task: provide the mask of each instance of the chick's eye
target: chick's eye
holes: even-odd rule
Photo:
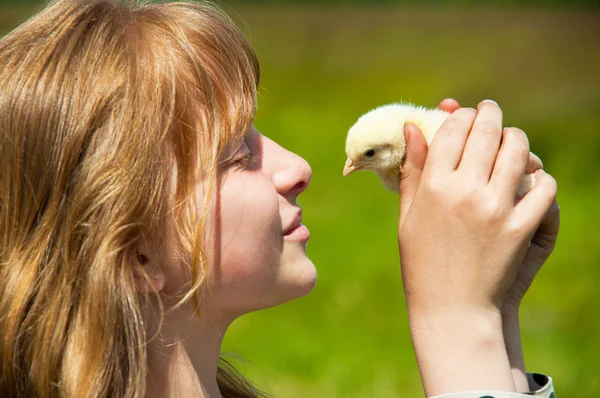
[[[375,150],[373,149],[369,149],[371,150],[368,150],[363,154],[367,157],[373,157],[375,154]]]

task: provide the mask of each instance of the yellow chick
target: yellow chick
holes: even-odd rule
[[[406,144],[404,136],[404,126],[407,121],[416,125],[424,135],[429,146],[438,129],[450,114],[438,109],[430,109],[409,104],[396,103],[378,107],[361,116],[348,132],[346,143],[346,150],[347,158],[342,175],[346,176],[358,170],[371,170],[378,175],[387,189],[394,192],[399,192],[400,175],[406,152]],[[533,187],[534,183],[533,174],[527,174],[519,187],[518,196],[521,197]]]

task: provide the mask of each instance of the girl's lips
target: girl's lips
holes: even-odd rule
[[[284,237],[289,240],[302,241],[308,241],[310,238],[310,233],[306,226],[302,224],[300,224],[300,225],[294,228],[293,228],[284,234]]]

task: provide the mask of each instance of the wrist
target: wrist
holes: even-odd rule
[[[409,319],[414,347],[427,396],[455,392],[482,389],[504,391],[516,391],[504,343],[501,314],[496,311],[466,308],[445,308],[438,312],[409,311]]]
[[[458,348],[463,345],[469,345],[474,348],[484,349],[498,345],[504,346],[503,329],[503,318],[498,312],[483,310],[445,308],[443,311],[432,313],[415,313],[409,310],[409,321],[411,334],[416,350],[421,342],[427,342],[427,348],[436,345],[444,349],[452,347]]]
[[[529,384],[527,378],[526,368],[521,340],[519,316],[519,309],[517,305],[516,307],[503,307],[502,316],[503,332],[507,354],[511,367],[516,388],[518,392],[525,392],[529,390]]]
[[[484,336],[494,334],[498,331],[502,330],[502,314],[492,309],[461,306],[448,306],[435,309],[430,309],[409,307],[408,311],[410,326],[416,332],[455,332],[464,333],[467,327],[471,334]]]

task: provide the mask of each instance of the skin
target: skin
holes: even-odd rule
[[[518,321],[514,321],[521,300],[536,273],[552,250],[557,233],[558,212],[553,212],[556,183],[548,174],[538,171],[536,187],[516,204],[514,197],[520,178],[527,168],[541,168],[541,160],[530,157],[526,136],[517,129],[501,129],[501,110],[494,104],[481,104],[478,110],[459,108],[457,101],[446,100],[439,106],[454,113],[443,126],[429,149],[417,127],[406,127],[407,158],[400,188],[401,199],[399,229],[400,254],[412,336],[424,387],[428,396],[463,390],[484,389],[517,390],[510,365],[519,361]],[[142,292],[159,291],[165,303],[165,311],[149,296],[151,305],[145,318],[149,333],[157,336],[148,345],[148,397],[173,397],[178,396],[221,397],[216,382],[217,365],[223,335],[233,320],[247,312],[280,304],[309,293],[316,282],[315,267],[306,255],[306,241],[284,237],[283,233],[298,213],[297,197],[309,186],[311,169],[304,160],[263,136],[253,126],[244,142],[232,147],[225,157],[234,159],[220,171],[219,190],[210,207],[207,234],[214,238],[207,249],[210,262],[210,294],[202,300],[199,318],[190,304],[168,310],[188,280],[186,269],[174,260],[160,261],[147,245],[143,254],[148,258],[147,268],[152,277],[151,286],[141,286]],[[259,156],[246,163],[242,159],[251,151]],[[157,314],[164,317],[163,326],[158,330]],[[484,170],[473,170],[473,164],[483,165]],[[199,185],[197,195],[203,196],[203,187]],[[506,344],[502,335],[511,332]]]
[[[556,201],[556,181],[542,170],[539,158],[530,155],[526,135],[517,128],[502,128],[502,112],[494,102],[482,102],[477,109],[459,109],[456,100],[445,100],[440,107],[454,112],[437,134],[428,151],[422,135],[415,126],[407,126],[405,133],[408,149],[406,165],[400,185],[401,204],[400,209],[399,240],[402,268],[412,336],[425,391],[428,396],[452,392],[479,389],[513,391],[528,391],[518,326],[518,308],[533,279],[554,248],[559,226],[559,213]],[[514,198],[519,181],[523,174],[536,169],[536,187],[517,203]]]
[[[305,295],[313,289],[317,276],[315,267],[306,254],[307,238],[284,234],[288,228],[299,221],[300,209],[296,199],[308,187],[312,172],[307,162],[299,156],[284,149],[252,127],[241,142],[234,143],[223,156],[219,173],[218,192],[211,204],[207,226],[207,236],[212,237],[207,249],[210,268],[210,294],[202,300],[201,317],[195,316],[191,303],[163,313],[164,321],[159,331],[157,317],[162,311],[155,300],[146,320],[150,334],[159,333],[148,345],[149,376],[147,397],[189,396],[220,397],[216,381],[216,371],[223,336],[233,320],[246,313],[280,304]],[[174,304],[189,278],[185,268],[173,260],[160,264],[152,264],[152,253],[148,250],[143,254],[150,259],[146,267],[151,270],[155,284],[145,290],[160,290],[166,308]],[[204,194],[204,188],[200,183],[196,194],[200,199]]]
[[[233,318],[252,311],[269,307],[306,295],[315,285],[317,276],[315,267],[306,254],[307,240],[294,240],[284,234],[302,213],[302,209],[297,203],[298,196],[308,187],[312,174],[311,168],[303,158],[283,148],[252,127],[246,135],[245,140],[232,146],[231,155],[231,163],[226,161],[220,171],[218,207],[213,223],[209,224],[209,231],[215,231],[220,237],[220,247],[214,247],[209,259],[211,265],[213,304],[221,313]]]
[[[520,266],[516,277],[511,287],[504,297],[502,304],[502,321],[505,344],[517,391],[524,392],[529,390],[525,364],[520,334],[519,311],[524,295],[528,290],[537,274],[554,249],[555,247],[560,227],[560,211],[556,199],[532,238],[530,247],[526,254],[525,258]],[[424,165],[423,149],[428,150],[421,146],[419,137],[412,140],[418,144],[413,146],[413,158],[418,161],[411,166],[421,171]],[[531,152],[526,173],[532,173],[539,169],[543,169],[543,164],[540,158]],[[440,107],[449,112],[453,112],[461,107],[455,99],[447,99],[441,102]],[[406,133],[408,135],[419,133],[418,128],[412,125]]]

